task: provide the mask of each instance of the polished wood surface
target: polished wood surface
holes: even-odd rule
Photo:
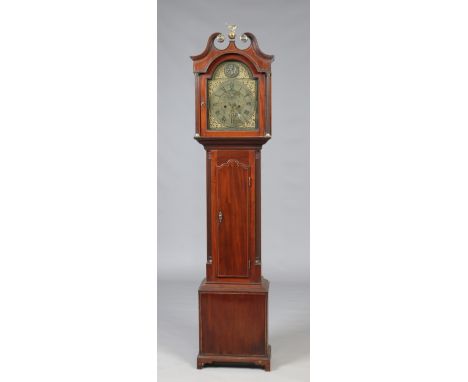
[[[210,264],[214,269],[207,276],[209,281],[221,281],[250,282],[260,282],[259,276],[261,272],[251,272],[255,259],[256,238],[255,233],[256,207],[255,183],[256,179],[255,150],[210,150],[208,154],[210,163],[210,182],[208,192],[211,196],[210,204],[211,208],[210,229],[211,253],[209,254]],[[220,221],[220,212],[222,217]]]
[[[249,151],[232,151],[224,150],[217,153],[216,159],[214,182],[216,188],[215,195],[215,206],[214,211],[218,218],[216,233],[216,246],[215,250],[218,262],[217,277],[249,277],[250,263],[250,255],[249,244],[251,240],[250,229],[251,225],[250,218],[252,214],[250,208],[254,201],[251,196],[251,165],[249,159]]]
[[[274,59],[274,55],[268,55],[261,51],[256,38],[251,32],[245,32],[245,35],[250,39],[251,43],[249,47],[242,50],[237,48],[234,42],[230,41],[228,46],[222,50],[216,48],[214,44],[216,37],[221,33],[215,32],[209,36],[205,49],[201,54],[192,56],[191,57],[194,63],[193,66],[193,71],[196,73],[205,73],[214,60],[228,53],[234,53],[245,57],[256,66],[256,69],[260,72],[270,72],[271,67],[271,63]]]
[[[222,365],[227,365],[234,364],[238,365],[247,364],[250,366],[252,364],[256,365],[262,368],[266,371],[270,371],[271,363],[271,348],[269,344],[266,356],[244,356],[222,355],[218,354],[214,355],[207,355],[199,354],[197,361],[197,368],[200,369],[207,365],[213,364]]]
[[[253,363],[262,367],[266,370],[270,370],[270,348],[268,344],[268,295],[269,283],[264,278],[260,284],[242,284],[208,283],[204,280],[199,289],[199,311],[200,315],[199,322],[200,350],[197,362],[198,369],[213,362],[236,362]]]
[[[206,355],[210,354],[231,355],[266,355],[266,347],[267,349],[265,326],[264,322],[266,319],[266,295],[256,294],[232,293],[200,293],[200,305],[202,313],[200,345],[201,353]],[[245,328],[248,324],[249,328]]]
[[[240,132],[244,137],[253,136],[265,136],[266,108],[266,87],[265,83],[266,79],[265,75],[257,71],[255,66],[243,56],[238,54],[228,54],[218,57],[209,68],[207,72],[202,74],[198,74],[197,77],[199,82],[200,106],[199,114],[200,118],[199,123],[200,136],[211,136],[234,137],[239,135],[239,131],[219,130],[208,130],[208,101],[207,97],[208,89],[208,80],[212,78],[213,73],[217,67],[217,66],[226,61],[234,60],[242,62],[248,66],[252,72],[253,76],[257,81],[258,101],[258,129],[254,130],[247,130]]]
[[[200,54],[192,57],[195,76],[195,138],[206,150],[207,228],[207,249],[206,276],[199,288],[199,353],[197,359],[197,368],[214,363],[231,364],[248,363],[257,365],[269,371],[270,367],[271,349],[268,343],[268,298],[269,282],[262,277],[261,266],[261,164],[261,148],[271,137],[271,64],[273,57],[262,52],[254,35],[246,33],[252,44],[246,49],[240,50],[232,40],[224,50],[215,48],[214,42],[218,32],[209,37],[205,50]],[[208,82],[218,65],[228,60],[237,60],[248,66],[257,82],[258,98],[257,130],[208,130],[207,125],[207,90]]]
[[[230,41],[227,47],[222,50],[216,48],[214,44],[215,39],[218,33],[214,33],[209,37],[207,45],[205,49],[201,54],[191,57],[193,61],[193,69],[195,76],[195,109],[196,135],[203,137],[263,137],[271,135],[271,64],[274,60],[274,56],[263,53],[260,49],[254,35],[250,33],[244,33],[250,38],[251,42],[250,46],[245,49],[238,49],[234,41]],[[208,84],[207,80],[211,78],[217,66],[223,62],[230,60],[237,60],[247,65],[251,71],[258,84],[258,129],[254,130],[240,131],[222,131],[208,130],[207,117],[207,100]]]

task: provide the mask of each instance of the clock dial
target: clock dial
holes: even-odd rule
[[[208,129],[215,130],[253,130],[257,128],[257,83],[247,66],[242,63],[234,61],[228,61],[219,65],[213,75],[212,79],[208,80]]]

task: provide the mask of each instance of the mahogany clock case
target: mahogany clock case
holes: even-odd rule
[[[196,133],[202,137],[222,137],[227,138],[231,137],[235,138],[242,137],[260,137],[271,136],[271,64],[274,56],[263,53],[260,49],[254,35],[250,33],[244,33],[251,41],[251,45],[247,48],[243,50],[238,49],[235,43],[232,40],[224,50],[218,50],[215,46],[215,40],[219,33],[213,33],[209,38],[205,49],[201,54],[191,57],[194,62],[193,68],[195,75],[195,111]],[[227,61],[235,61],[243,64],[250,69],[254,79],[257,81],[258,107],[258,129],[243,131],[236,129],[219,131],[209,130],[207,118],[208,112],[208,95],[207,89],[208,80],[212,78],[214,72],[218,66]]]
[[[266,371],[270,370],[271,349],[268,342],[268,304],[269,282],[261,276],[261,212],[260,208],[261,192],[261,167],[260,162],[262,146],[271,138],[271,63],[274,57],[261,52],[254,34],[244,33],[250,41],[250,47],[241,50],[236,46],[235,37],[231,36],[228,46],[223,50],[216,48],[214,42],[221,34],[213,33],[209,38],[205,49],[200,55],[192,56],[195,79],[195,139],[203,145],[206,151],[207,207],[207,245],[206,276],[199,288],[199,353],[197,359],[197,369],[212,363],[248,363],[263,367]]]

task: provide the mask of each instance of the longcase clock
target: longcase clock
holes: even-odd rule
[[[254,34],[244,33],[239,39],[249,46],[244,49],[239,48],[236,41],[235,26],[229,26],[227,48],[218,49],[214,42],[223,43],[225,36],[217,32],[210,36],[205,50],[200,54],[192,57],[195,77],[195,105],[196,127],[195,138],[206,149],[207,205],[207,251],[206,276],[199,288],[199,353],[197,359],[197,368],[214,363],[256,364],[269,372],[271,352],[268,340],[268,300],[269,282],[261,276],[261,218],[260,199],[261,195],[260,164],[262,146],[271,138],[271,64],[274,57],[261,52]]]

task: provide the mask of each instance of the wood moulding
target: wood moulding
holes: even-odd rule
[[[262,368],[266,371],[270,371],[271,355],[271,347],[268,343],[268,301],[269,281],[263,278],[260,283],[243,284],[208,282],[204,279],[199,287],[200,347],[197,359],[197,368],[200,369],[208,365],[254,365]],[[227,341],[217,342],[222,337]]]
[[[209,365],[244,364],[255,365],[261,367],[266,371],[270,371],[271,359],[271,348],[272,347],[268,346],[267,355],[263,356],[242,356],[220,355],[209,355],[199,354],[197,358],[197,369],[201,369],[205,366]]]
[[[259,47],[256,37],[251,32],[244,32],[251,42],[249,47],[242,49],[237,48],[234,41],[230,41],[228,45],[225,49],[218,49],[214,44],[215,39],[221,33],[217,32],[210,35],[204,51],[198,55],[190,56],[194,63],[194,73],[206,73],[206,72],[213,61],[220,56],[231,52],[237,54],[244,56],[250,60],[255,66],[258,72],[265,72],[270,73],[271,68],[271,64],[274,60],[274,56],[266,54]]]
[[[272,137],[268,136],[236,137],[228,137],[230,138],[222,137],[209,137],[195,136],[194,139],[196,140],[206,148],[233,146],[244,147],[242,148],[253,147],[260,147],[264,145]]]
[[[197,359],[197,369],[207,365],[248,364],[270,370],[271,350],[268,340],[268,312],[269,282],[261,276],[260,201],[261,197],[260,174],[261,149],[271,138],[271,65],[275,56],[263,53],[254,34],[246,32],[240,41],[251,43],[245,48],[236,45],[235,26],[229,26],[228,44],[218,45],[225,38],[216,32],[210,35],[203,53],[191,56],[195,78],[195,140],[205,147],[206,154],[207,222],[207,251],[206,276],[198,290],[199,324],[199,351]],[[249,76],[256,81],[256,119],[255,128],[210,128],[209,116],[210,100],[209,82],[220,64],[235,61],[247,66],[250,72]]]
[[[199,288],[199,292],[219,292],[226,293],[224,292],[239,293],[268,293],[269,289],[269,281],[262,277],[261,282],[259,283],[239,283],[237,284],[233,283],[211,282],[207,282],[205,277],[201,283]]]

